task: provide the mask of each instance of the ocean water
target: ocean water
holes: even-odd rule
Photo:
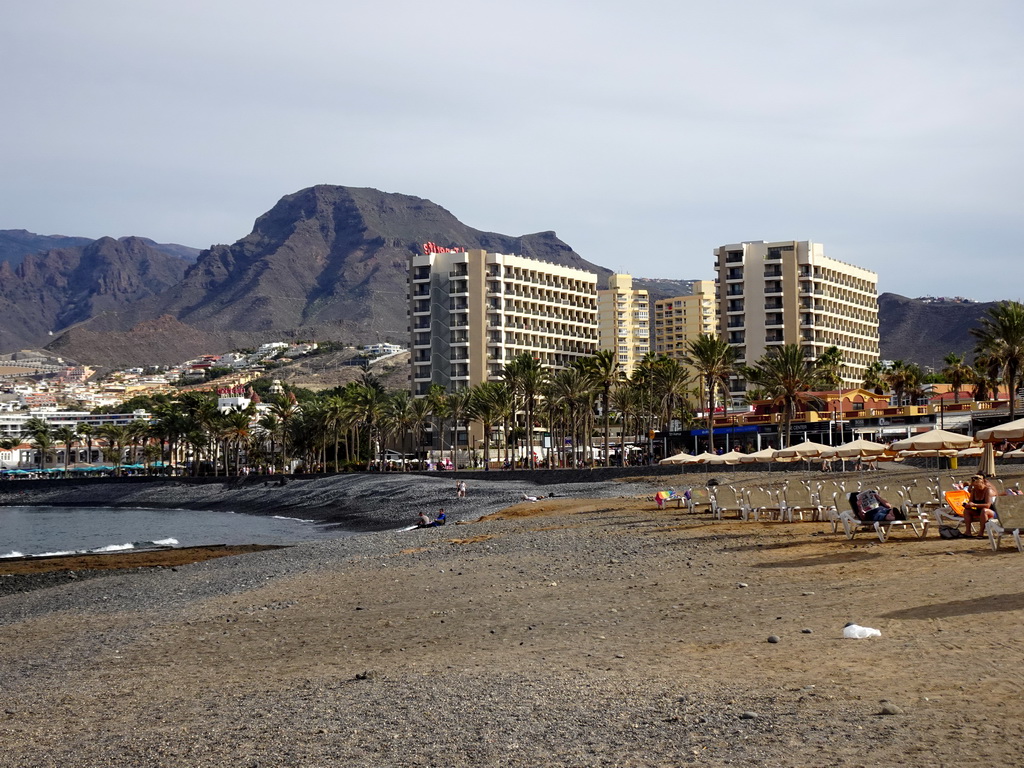
[[[308,520],[281,517],[259,516],[213,511],[82,507],[10,506],[0,508],[0,558],[28,555],[45,555],[90,552],[107,552],[168,546],[182,547],[224,544],[286,544],[315,539],[334,538],[345,534],[337,529]]]

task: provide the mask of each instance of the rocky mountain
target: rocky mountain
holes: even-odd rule
[[[21,263],[25,256],[55,249],[64,249],[87,245],[94,241],[90,238],[71,237],[60,235],[40,235],[23,230],[0,230],[0,262],[7,262],[12,266],[16,266]]]
[[[87,245],[95,241],[91,238],[62,236],[64,235],[41,235],[22,230],[0,230],[0,261],[8,262],[13,266],[20,264],[26,255],[35,254],[57,249],[64,249]],[[143,242],[158,251],[181,258],[188,262],[194,262],[200,251],[194,248],[177,244],[161,244],[147,238],[138,238]]]
[[[52,338],[48,350],[82,362],[105,366],[176,363],[203,353],[216,353],[273,340],[315,339],[354,344],[382,341],[406,342],[407,259],[426,242],[518,254],[597,272],[603,285],[611,271],[587,261],[550,231],[516,237],[477,230],[462,223],[446,209],[426,199],[365,188],[318,185],[286,196],[256,220],[252,233],[231,245],[216,245],[197,254],[181,246],[159,245],[141,238],[105,239],[31,255],[26,249],[52,244],[54,239],[17,230],[0,231],[0,303],[10,321],[0,333],[0,352],[35,346]],[[929,303],[885,293],[879,299],[883,358],[908,360],[934,366],[950,351],[967,352],[974,346],[968,332],[990,304]],[[655,299],[685,293],[687,281],[635,278]]]
[[[50,349],[83,362],[115,364],[137,356],[145,347],[151,363],[174,363],[203,352],[217,352],[270,340],[307,338],[357,343],[389,340],[404,342],[407,337],[406,301],[408,258],[427,242],[522,255],[594,271],[605,279],[611,271],[588,262],[550,231],[516,237],[480,231],[461,223],[448,211],[429,200],[371,189],[320,185],[288,195],[256,221],[252,233],[232,245],[218,245],[203,251],[178,284],[117,311],[104,313],[66,333]],[[659,281],[658,296],[672,289],[672,282]],[[117,334],[101,345],[102,334]],[[167,317],[191,330],[187,334]]]
[[[8,261],[0,261],[0,312],[6,321],[0,326],[0,352],[44,345],[55,331],[110,313],[115,313],[180,282],[188,265],[183,259],[158,251],[139,238],[128,237],[120,240],[104,238],[81,245],[24,255],[20,263],[14,266]]]
[[[942,360],[948,353],[965,354],[970,362],[975,342],[969,332],[995,303],[929,302],[884,292],[879,297],[880,349],[882,359],[903,360],[938,369],[942,368]]]

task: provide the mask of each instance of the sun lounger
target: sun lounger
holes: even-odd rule
[[[861,520],[855,515],[856,492],[847,495],[849,508],[838,513],[838,521],[832,520],[834,533],[838,530],[838,524],[842,526],[847,539],[853,539],[857,533],[867,531],[875,533],[881,542],[885,542],[893,529],[910,529],[919,538],[923,538],[926,534],[930,521],[927,516],[913,517],[903,520],[882,521],[872,522]]]
[[[1021,532],[1024,528],[1024,496],[999,496],[996,503],[998,518],[989,521],[984,528],[989,539],[992,550],[997,552],[1002,536],[1007,535],[1012,536],[1018,550],[1024,554],[1024,543],[1022,543]]]
[[[743,501],[743,491],[732,486],[714,486],[709,495],[712,517],[716,519],[722,519],[723,515],[729,513],[735,513],[738,518],[745,519],[745,505]]]
[[[786,506],[781,497],[781,493],[759,487],[746,489],[745,494],[745,513],[742,518],[760,521],[762,515],[770,520],[779,519],[784,519],[786,512]]]

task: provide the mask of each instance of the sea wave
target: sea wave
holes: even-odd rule
[[[88,549],[49,551],[26,554],[17,550],[1,555],[0,559],[62,557],[67,556],[103,554],[135,550],[146,550],[158,548],[163,549],[178,546],[179,540],[170,537],[163,539],[151,541],[128,542],[120,544],[112,544],[100,547]]]
[[[284,516],[276,515],[270,516],[274,519],[284,520],[297,521],[305,523],[312,523],[316,522],[315,520]]]

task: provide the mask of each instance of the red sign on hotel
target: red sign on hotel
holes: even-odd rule
[[[456,253],[460,253],[465,252],[465,248],[459,247],[455,247],[447,248],[438,246],[433,242],[427,242],[422,245],[424,254]]]

